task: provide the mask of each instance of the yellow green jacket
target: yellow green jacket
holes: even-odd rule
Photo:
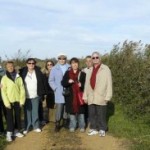
[[[5,106],[8,107],[9,107],[11,103],[18,102],[21,104],[19,105],[24,105],[25,101],[25,90],[24,85],[22,79],[19,75],[20,74],[17,74],[15,79],[14,81],[10,79],[7,75],[3,76],[1,82],[2,86],[1,91],[3,101]]]

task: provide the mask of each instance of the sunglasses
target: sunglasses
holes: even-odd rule
[[[35,65],[35,63],[27,63],[30,64]]]
[[[66,58],[57,58],[60,60],[66,60]]]
[[[99,59],[99,57],[92,57],[92,59]]]
[[[53,64],[47,64],[47,66],[53,66]]]

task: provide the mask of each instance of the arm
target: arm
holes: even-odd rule
[[[80,76],[79,81],[81,84],[80,90],[81,89],[83,92],[84,90],[85,82],[86,78],[86,74],[85,73],[81,71],[81,72]]]
[[[72,85],[72,83],[69,83],[69,72],[67,70],[64,75],[61,83],[63,87],[67,87]]]
[[[110,101],[112,97],[112,77],[110,69],[108,67],[107,74],[107,84],[106,95],[105,99],[106,101]]]
[[[22,78],[20,78],[20,106],[24,105],[25,101],[25,90]]]
[[[48,81],[50,86],[51,87],[53,91],[55,91],[57,87],[55,83],[55,78],[56,74],[55,76],[55,71],[52,67],[51,73],[50,73]]]
[[[88,74],[86,74],[85,82],[84,89],[83,98],[85,102],[86,104],[87,102],[87,97],[88,89],[89,79],[90,81]]]
[[[2,86],[1,91],[2,97],[5,107],[10,108],[11,107],[8,96],[7,95],[7,88],[6,84],[7,86],[6,82],[7,82],[5,77],[6,76],[2,77],[1,84]]]

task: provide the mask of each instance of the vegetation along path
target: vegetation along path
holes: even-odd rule
[[[67,130],[62,128],[60,132],[61,133],[56,133],[53,131],[54,127],[54,123],[50,123],[44,127],[42,132],[40,133],[29,132],[24,138],[16,138],[13,142],[6,146],[5,150],[51,150],[125,150],[125,145],[124,147],[123,141],[108,134],[107,135],[106,137],[99,137],[98,135],[94,136],[89,136],[85,133],[81,133],[77,130],[75,133],[71,133]]]

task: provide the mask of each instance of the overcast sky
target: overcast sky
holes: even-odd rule
[[[24,52],[30,49],[32,57],[45,58],[56,57],[58,53],[63,52],[67,54],[69,58],[74,56],[79,57],[85,56],[90,54],[96,50],[103,54],[108,52],[112,49],[113,45],[119,43],[117,42],[122,42],[126,39],[136,41],[142,40],[143,43],[150,43],[150,0],[0,0],[0,55],[3,59],[5,55],[10,57],[15,55],[15,54],[19,48]]]

